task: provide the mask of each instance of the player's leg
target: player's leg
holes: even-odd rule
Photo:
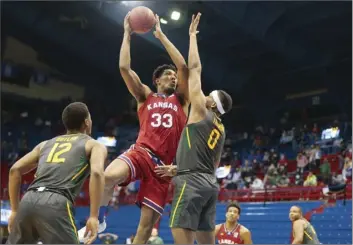
[[[110,200],[111,200],[115,185],[123,183],[127,185],[130,181],[139,177],[135,166],[137,166],[139,161],[139,153],[133,149],[124,153],[117,158],[108,165],[104,172],[105,178],[105,187],[103,195],[103,198],[99,212],[99,216],[98,218],[100,223],[98,232],[100,233],[104,231],[107,225],[105,221],[105,216],[108,210],[108,205]],[[78,234],[80,242],[84,242],[84,235],[86,230],[86,226],[78,230]]]
[[[41,194],[34,211],[36,214],[35,225],[40,237],[43,244],[78,244],[79,242],[73,211],[73,206],[71,202],[65,197],[59,194],[48,192],[37,193]]]
[[[12,229],[10,234],[6,243],[9,244],[30,244],[37,243],[39,238],[38,234],[35,229],[33,225],[33,204],[31,200],[32,192],[28,191],[22,199],[19,205],[18,211],[16,215]]]
[[[174,241],[174,244],[194,244],[195,236],[195,231],[187,229],[179,228],[173,228],[171,229]]]
[[[215,235],[214,231],[197,231],[196,234],[196,239],[198,244],[215,244]]]
[[[131,171],[127,161],[122,160],[121,155],[120,157],[111,162],[107,167],[104,172],[105,180],[105,185],[103,197],[102,202],[102,206],[107,206],[112,197],[115,185],[118,184],[122,183],[127,180]]]
[[[142,205],[141,209],[141,213],[140,220],[136,234],[136,235],[133,241],[133,244],[146,244],[151,235],[152,230],[155,224],[160,216],[160,214],[149,207],[144,205]]]
[[[141,207],[141,216],[136,235],[133,242],[135,244],[142,244],[147,242],[151,234],[153,227],[163,213],[166,200],[168,193],[169,186],[169,182],[161,180],[152,173],[146,167],[145,171],[147,179],[141,181],[140,188],[137,198],[137,202]]]
[[[216,207],[218,196],[218,190],[217,186],[210,186],[210,188],[206,189],[203,190],[203,195],[207,202],[204,206],[201,213],[200,218],[199,227],[198,225],[198,230],[196,233],[196,237],[198,244],[215,244],[215,225],[216,211]]]
[[[198,186],[199,182],[198,181],[194,181],[192,177],[185,175],[180,176],[176,176],[173,180],[175,185],[174,194],[170,218],[170,225],[174,240],[176,244],[194,244],[195,233],[198,228],[199,222],[199,218],[204,202],[203,197],[199,194],[198,190],[200,187]]]

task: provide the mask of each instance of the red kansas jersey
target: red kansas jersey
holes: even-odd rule
[[[186,124],[187,118],[176,94],[168,96],[162,95],[164,94],[151,93],[147,98],[143,105],[139,108],[138,113],[140,128],[139,134],[136,143],[138,145],[147,148],[158,157],[166,164],[171,164],[175,157],[179,141],[182,131]]]
[[[218,241],[219,244],[244,244],[244,241],[241,239],[240,234],[240,230],[242,226],[239,224],[237,224],[235,228],[231,231],[227,231],[225,224],[222,224],[219,231],[216,235],[216,237]]]

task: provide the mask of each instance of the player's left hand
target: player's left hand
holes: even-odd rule
[[[99,223],[98,218],[93,217],[89,217],[86,224],[86,230],[84,236],[85,240],[84,244],[91,244],[96,240],[98,233],[98,229]]]
[[[189,35],[196,35],[200,32],[196,29],[198,29],[199,22],[201,17],[201,13],[199,13],[195,16],[196,15],[192,15],[192,19],[189,29]]]
[[[16,214],[18,213],[11,211],[11,213],[8,219],[8,232],[11,233],[13,226]]]
[[[178,168],[174,165],[166,165],[164,166],[157,166],[155,169],[155,173],[156,173],[161,177],[172,177],[176,175],[176,168]]]
[[[154,36],[158,39],[162,37],[164,34],[161,29],[159,17],[156,13],[155,18],[156,18],[155,31],[153,32]]]

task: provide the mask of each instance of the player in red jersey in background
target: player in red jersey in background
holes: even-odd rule
[[[222,224],[218,224],[215,229],[215,235],[217,239],[219,244],[252,244],[251,233],[247,228],[237,222],[240,216],[241,209],[238,203],[232,203],[227,206],[226,213],[226,222]]]
[[[137,179],[141,180],[140,188],[137,197],[137,203],[141,208],[141,218],[133,244],[145,244],[150,237],[153,226],[163,212],[170,182],[170,177],[161,178],[154,171],[156,166],[172,164],[175,157],[178,144],[182,131],[186,123],[189,105],[188,92],[188,69],[185,61],[181,54],[167,38],[161,30],[158,16],[156,16],[156,29],[154,33],[155,37],[161,41],[176,66],[164,65],[157,67],[153,74],[153,82],[157,89],[157,93],[153,93],[147,85],[143,84],[138,76],[131,68],[130,47],[131,29],[128,22],[129,12],[124,21],[125,32],[120,52],[119,68],[122,76],[130,92],[137,101],[138,116],[140,124],[140,130],[136,144],[131,146],[129,150],[125,152],[112,162],[105,170],[105,191],[102,206],[100,210],[100,226],[99,232],[104,232],[106,225],[103,215],[112,196],[113,189],[116,184],[125,185]],[[80,242],[84,240],[85,227],[79,231]]]

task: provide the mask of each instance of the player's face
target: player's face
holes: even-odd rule
[[[176,72],[170,69],[166,69],[162,74],[156,81],[157,86],[159,87],[159,91],[169,95],[175,92],[177,85],[177,83],[178,81]]]
[[[210,95],[206,97],[206,108],[210,110],[216,108],[216,104],[211,95]]]
[[[298,207],[292,206],[294,207],[291,207],[289,214],[289,219],[292,221],[294,221],[300,218],[301,215],[300,210]]]
[[[87,135],[91,135],[92,128],[92,124],[91,115],[89,114],[88,118],[85,120],[86,132]]]
[[[234,207],[230,207],[227,212],[226,215],[226,220],[230,222],[234,222],[238,220],[239,218],[239,212],[238,208]]]
[[[155,228],[153,228],[152,231],[151,236],[155,237],[158,236],[158,230]]]

